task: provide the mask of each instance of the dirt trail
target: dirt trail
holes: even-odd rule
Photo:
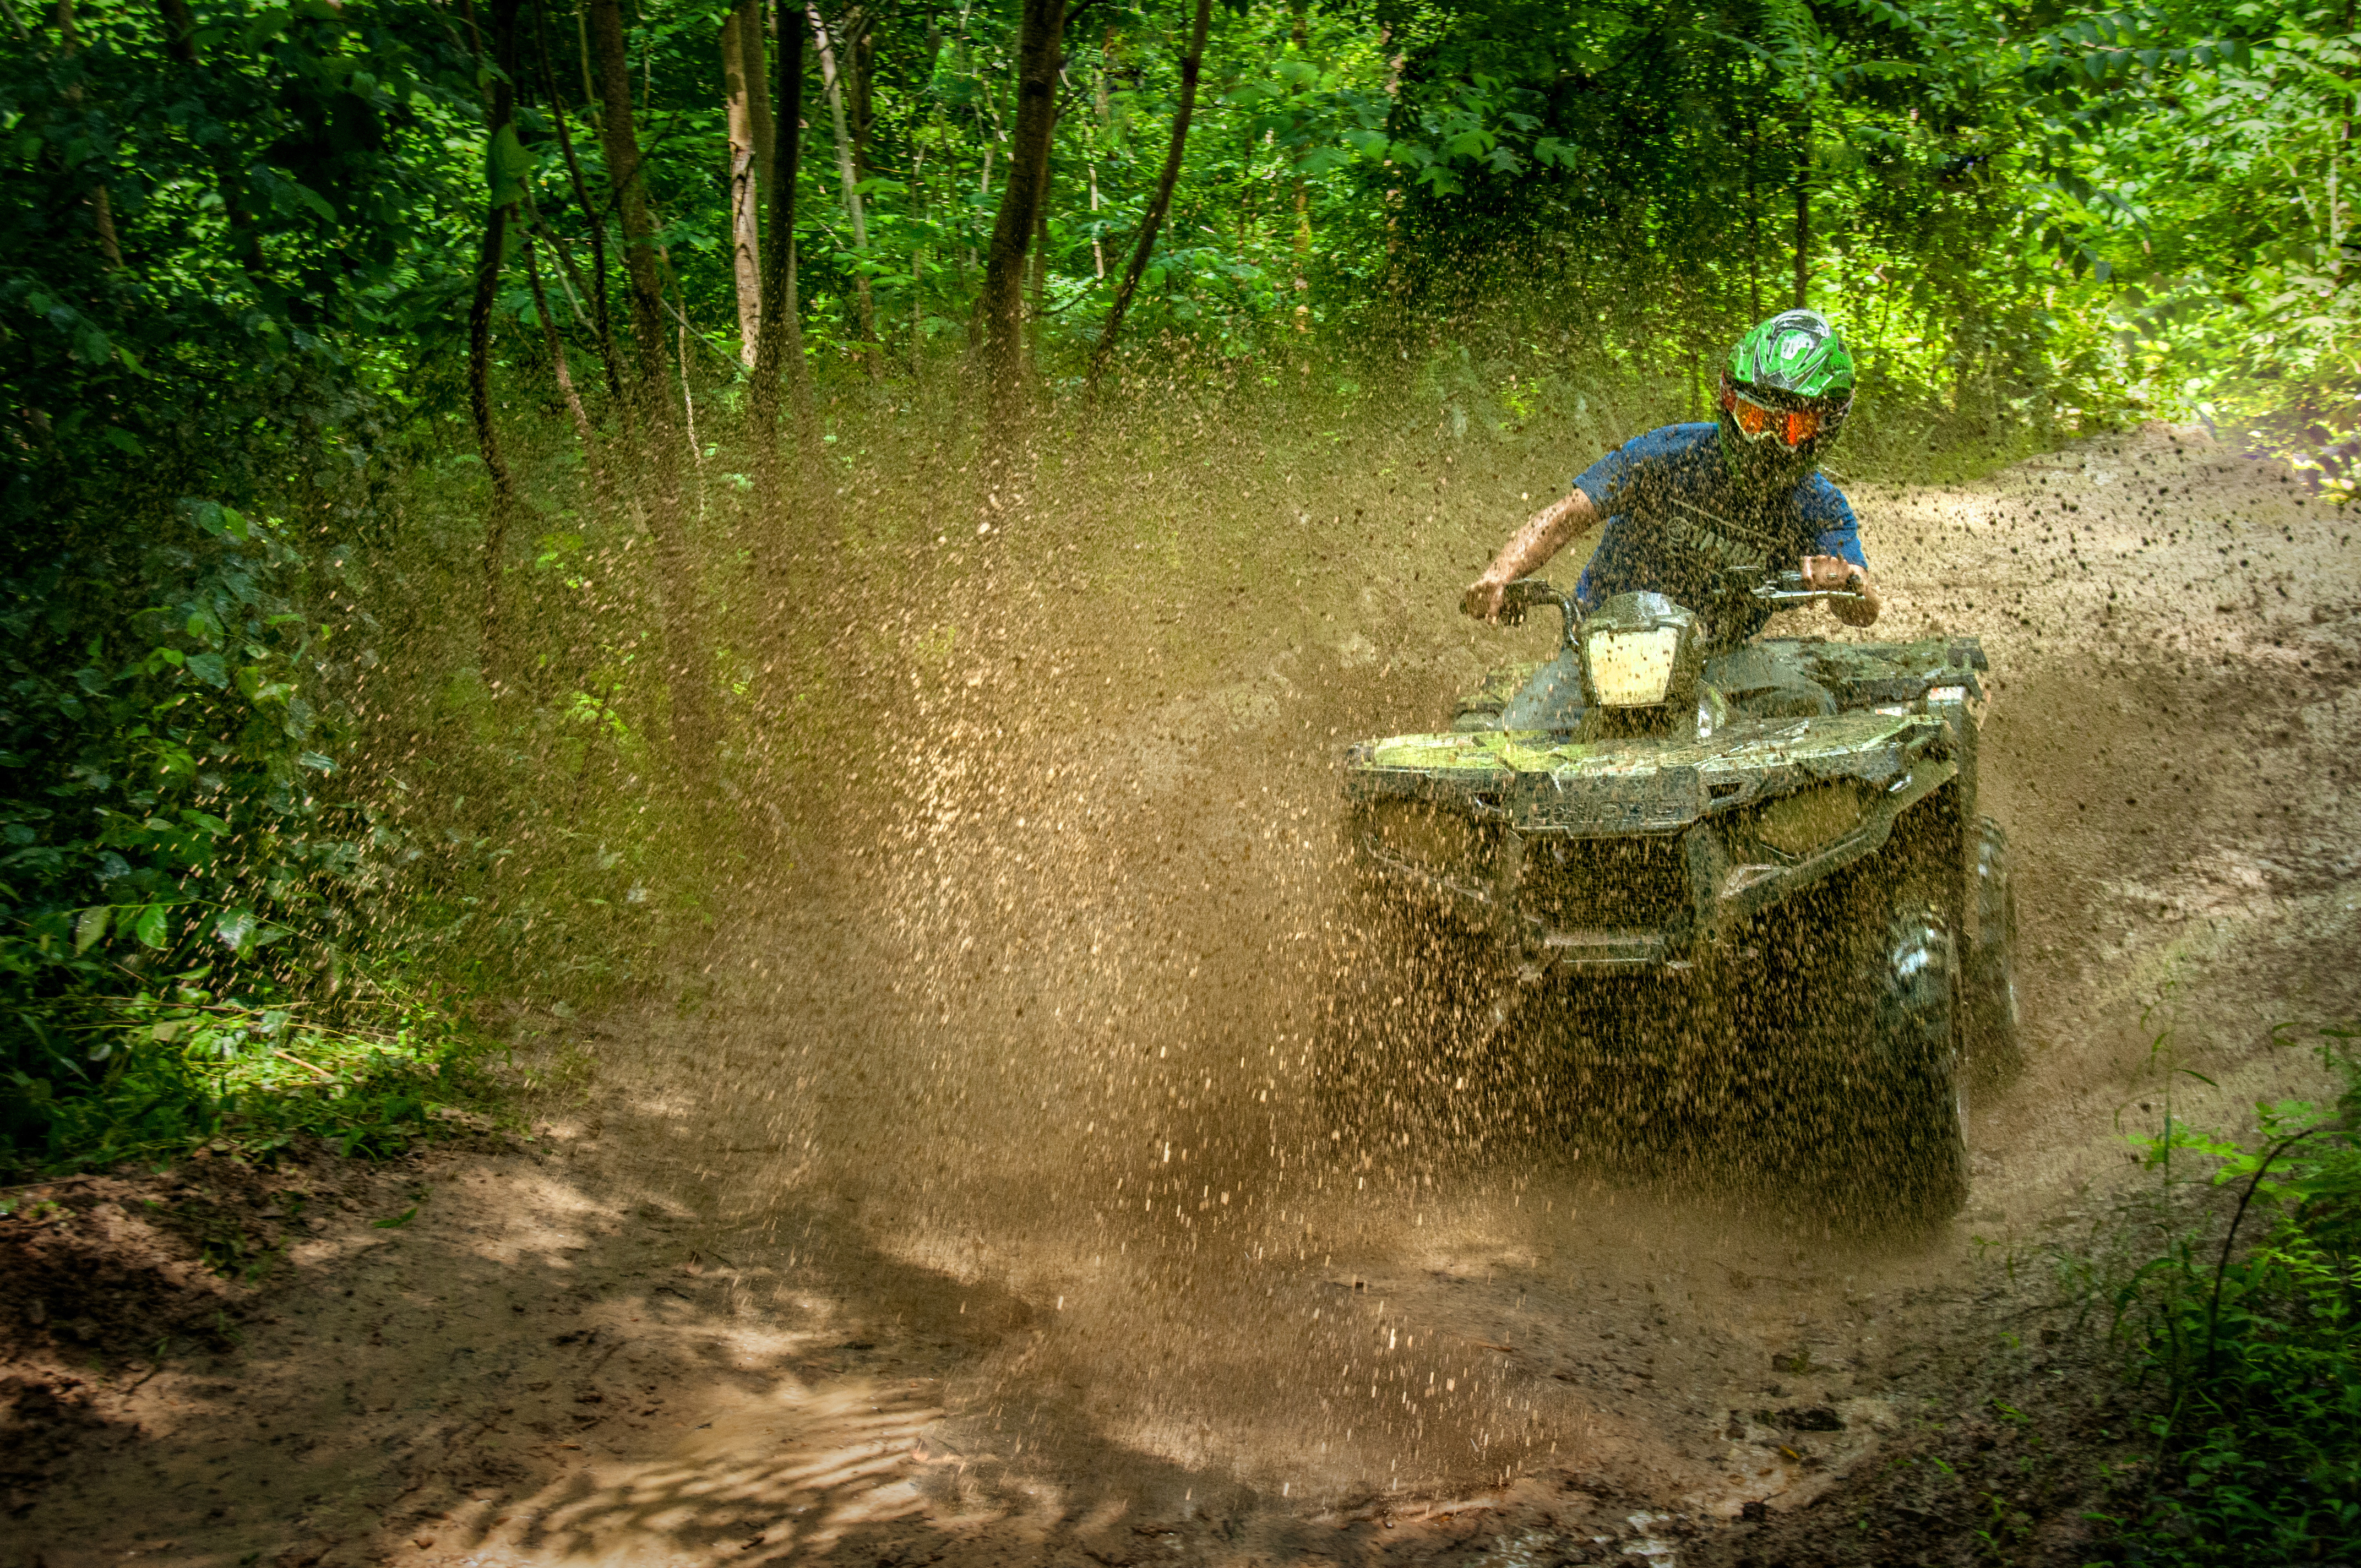
[[[2019,846],[2028,1061],[1978,1097],[1970,1211],[1939,1236],[1865,1242],[1769,1193],[1657,1183],[1513,1131],[1513,1106],[1471,1099],[1458,1133],[1348,1150],[1318,1113],[1310,1068],[1321,1000],[1354,950],[1341,906],[1330,737],[1419,727],[1504,639],[1446,620],[1312,611],[1211,688],[1147,700],[1113,729],[1059,726],[1091,712],[1069,671],[982,673],[892,821],[851,832],[775,921],[718,959],[707,1001],[547,1033],[535,1144],[445,1152],[321,1199],[240,1349],[96,1371],[53,1324],[23,1332],[9,1512],[0,1562],[680,1563],[825,1555],[896,1563],[1365,1560],[1473,1551],[1532,1563],[1702,1554],[1750,1505],[1800,1509],[1878,1447],[1936,1415],[1963,1357],[1960,1327],[2010,1288],[1980,1245],[2072,1238],[2136,1173],[2119,1134],[2157,1124],[2167,1054],[2221,1086],[2180,1080],[2174,1110],[2202,1124],[2312,1086],[2301,1055],[2266,1044],[2274,1020],[2353,1013],[2361,834],[2343,786],[2361,715],[2361,583],[2342,521],[2264,465],[2156,429],[2031,462],[1972,488],[1853,492],[1892,606],[1878,636],[1980,630],[1995,672],[1984,798]],[[129,1188],[105,1215],[78,1223],[139,1224]]]

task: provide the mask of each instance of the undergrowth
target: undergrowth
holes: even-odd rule
[[[2260,1106],[2260,1135],[2248,1144],[2169,1122],[2161,1135],[2141,1140],[2155,1168],[2193,1155],[2213,1162],[2209,1180],[2235,1202],[2218,1231],[2188,1231],[2136,1271],[2116,1294],[2119,1320],[2137,1352],[2134,1377],[2163,1391],[2146,1424],[2155,1454],[2142,1497],[2122,1517],[2110,1518],[2123,1562],[2182,1566],[2349,1560],[2361,1550],[2361,1061],[2353,1046],[2361,1030],[2347,1025],[2316,1032],[2320,1058],[2344,1086],[2334,1102],[2288,1102]]]
[[[58,1096],[38,1080],[20,1106],[19,1167],[49,1172],[99,1168],[126,1161],[167,1159],[199,1146],[268,1162],[304,1138],[317,1139],[342,1157],[385,1158],[452,1126],[475,1127],[499,1111],[499,1090],[487,1067],[494,1047],[487,1036],[422,996],[387,992],[340,1007],[329,1017],[210,989],[211,970],[200,966],[121,995],[90,997],[68,1032],[91,1065],[83,1092]]]

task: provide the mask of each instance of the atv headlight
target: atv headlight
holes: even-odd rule
[[[1624,707],[1655,706],[1664,702],[1670,691],[1684,629],[1676,625],[1643,630],[1599,630],[1586,638],[1585,656],[1595,696],[1601,706]]]

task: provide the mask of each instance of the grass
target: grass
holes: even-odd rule
[[[2361,1032],[2346,1025],[2316,1032],[2323,1061],[2345,1085],[2333,1105],[2296,1101],[2262,1107],[2262,1133],[2246,1144],[2173,1127],[2148,1144],[2152,1163],[2168,1167],[2176,1150],[2213,1160],[2212,1180],[2236,1200],[2221,1236],[2186,1234],[2133,1275],[2116,1299],[2138,1352],[2135,1376],[2161,1386],[2164,1395],[2147,1426],[2155,1454],[2146,1495],[2127,1515],[2109,1519],[2125,1562],[2184,1566],[2348,1560],[2361,1552],[2361,1061],[2352,1047]]]
[[[23,1107],[38,1130],[0,1153],[0,1168],[27,1178],[103,1168],[129,1161],[163,1161],[201,1147],[268,1163],[304,1139],[317,1139],[341,1157],[382,1158],[445,1131],[483,1125],[500,1099],[487,1062],[495,1047],[475,1029],[419,996],[382,991],[324,1017],[211,991],[199,969],[125,997],[95,998],[78,1033],[99,1080],[83,1093],[52,1097],[34,1091]]]

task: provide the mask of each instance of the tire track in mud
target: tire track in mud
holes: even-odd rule
[[[2158,429],[2037,460],[1970,488],[1854,490],[1891,606],[1878,638],[1980,630],[1994,667],[1983,799],[2014,834],[2023,909],[2028,1060],[1977,1095],[1969,1213],[1934,1237],[1861,1239],[1772,1192],[1667,1182],[1527,1135],[1528,1100],[1455,1067],[1419,1089],[1440,1102],[1410,1143],[1347,1148],[1319,1104],[1313,1038],[1357,948],[1343,878],[1332,759],[1341,739],[1433,725],[1455,686],[1517,641],[1469,630],[1433,590],[1431,629],[1377,593],[1340,586],[1207,685],[1140,670],[1077,681],[1078,642],[952,676],[913,723],[924,741],[898,795],[851,804],[803,884],[716,960],[707,1004],[605,1018],[590,1039],[602,1086],[597,1108],[550,1102],[561,1155],[468,1159],[469,1201],[424,1212],[390,1277],[417,1300],[368,1347],[339,1347],[361,1385],[400,1388],[407,1409],[344,1417],[338,1475],[373,1475],[353,1445],[416,1443],[422,1410],[522,1409],[521,1387],[662,1390],[664,1416],[600,1428],[596,1442],[379,1461],[413,1476],[396,1507],[360,1486],[245,1534],[190,1513],[177,1550],[285,1550],[291,1562],[776,1561],[826,1553],[895,1563],[1356,1560],[1483,1551],[1507,1563],[1675,1557],[1713,1519],[1803,1507],[1931,1409],[1977,1348],[1960,1338],[2010,1291],[1976,1241],[2027,1246],[2097,1221],[2133,1172],[2119,1136],[2160,1114],[2158,1039],[2222,1087],[2176,1090],[2176,1113],[2201,1124],[2309,1086],[2303,1058],[2265,1044],[2276,1018],[2352,1011],[2360,835],[2341,788],[2361,713],[2361,590],[2341,522],[2261,466]],[[53,1518],[113,1562],[127,1545],[128,1462],[106,1462]],[[481,1303],[489,1261],[521,1302],[562,1302],[570,1332],[605,1334],[603,1364]],[[123,1407],[168,1451],[208,1397],[168,1372]],[[318,1377],[324,1348],[257,1337],[260,1385]],[[1391,570],[1449,584],[1461,540],[1434,538]]]

